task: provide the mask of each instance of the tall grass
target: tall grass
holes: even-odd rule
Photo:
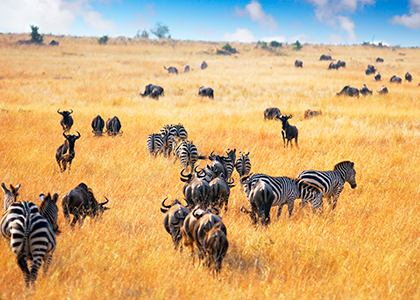
[[[8,185],[22,183],[19,199],[39,203],[38,194],[50,192],[62,196],[83,181],[92,188],[97,199],[110,198],[109,209],[99,221],[87,220],[83,227],[72,230],[59,212],[59,225],[62,231],[48,275],[40,274],[35,288],[27,290],[13,254],[3,238],[0,242],[0,299],[224,299],[359,298],[364,299],[419,298],[420,214],[418,209],[420,141],[419,101],[420,53],[418,49],[397,49],[354,46],[306,46],[298,53],[285,46],[278,57],[251,45],[232,44],[241,54],[228,57],[208,54],[223,46],[212,43],[179,41],[174,44],[139,40],[113,40],[101,47],[94,38],[53,37],[61,43],[59,47],[17,46],[13,43],[24,37],[0,34],[0,179]],[[334,213],[328,211],[320,217],[307,212],[297,213],[289,220],[285,213],[277,220],[273,208],[271,225],[266,228],[252,226],[249,217],[240,213],[239,207],[248,203],[236,173],[227,213],[222,214],[230,245],[220,276],[215,279],[207,268],[194,266],[189,251],[175,252],[170,237],[164,229],[160,203],[165,197],[182,199],[182,183],[179,179],[181,164],[165,157],[150,158],[146,146],[147,134],[158,132],[163,125],[182,122],[201,155],[222,154],[228,148],[250,153],[253,171],[278,176],[295,176],[305,169],[331,170],[338,161],[349,160],[355,162],[357,188],[353,190],[346,184]],[[64,142],[58,109],[74,109],[72,133],[79,131],[82,136],[75,144],[76,155],[70,172],[60,173],[55,158],[56,149]],[[293,117],[289,122],[299,128],[299,148],[284,149],[280,122],[262,120],[264,108],[274,106]],[[98,113],[105,119],[116,116],[121,120],[123,136],[94,138],[89,124]],[[364,83],[375,92],[373,96],[356,98],[336,97],[336,93],[348,84],[360,88]],[[148,83],[164,86],[165,96],[157,101],[139,96]],[[328,63],[317,60],[324,53],[347,62],[347,69],[327,70]],[[392,75],[403,77],[408,70],[413,76],[415,82],[396,85],[387,82]],[[374,64],[381,73],[384,81],[378,82],[364,74],[367,64]],[[200,85],[212,87],[215,91],[215,100],[197,97]],[[323,110],[322,116],[307,120],[302,117],[307,108]],[[163,67],[175,66],[180,72],[179,76],[169,76]],[[382,97],[376,92],[384,83],[391,93]],[[295,58],[303,60],[303,69],[293,68]],[[203,59],[210,65],[206,70],[198,69]],[[187,63],[193,69],[188,73],[181,72]],[[374,63],[378,55],[386,60],[381,64]]]

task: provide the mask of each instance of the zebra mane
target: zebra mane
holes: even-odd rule
[[[334,166],[334,170],[336,170],[342,167],[345,167],[350,166],[352,168],[354,167],[354,163],[350,161],[343,161],[339,163]]]

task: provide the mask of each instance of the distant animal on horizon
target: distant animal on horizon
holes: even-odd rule
[[[208,66],[208,64],[204,61],[203,61],[200,67],[202,70],[207,68]]]
[[[168,72],[168,74],[178,74],[178,70],[174,67],[170,66],[171,67],[167,68],[164,66],[164,70],[165,68]]]
[[[379,72],[376,72],[375,76],[374,77],[375,81],[380,81],[381,80],[381,76]]]
[[[74,148],[75,144],[75,141],[81,137],[80,133],[77,131],[78,136],[69,134],[65,134],[66,131],[62,131],[64,132],[62,133],[66,140],[65,141],[57,150],[56,153],[56,160],[60,168],[60,171],[63,172],[66,170],[68,163],[68,169],[70,172],[72,161],[75,156],[75,152]]]
[[[93,132],[95,136],[102,136],[103,132],[103,129],[105,125],[105,123],[101,116],[99,115],[97,115],[92,121],[91,125],[93,130],[92,129],[92,134]]]
[[[70,130],[73,124],[73,119],[70,115],[74,112],[73,111],[71,108],[70,111],[61,111],[61,113],[59,108],[56,112],[63,116],[61,120],[60,123],[63,129],[63,130],[68,131]]]
[[[405,75],[405,79],[409,82],[413,81],[412,80],[412,76],[408,71]]]
[[[386,86],[382,86],[380,90],[377,92],[380,94],[387,94],[388,92],[388,90]]]
[[[54,40],[53,40],[48,44],[51,46],[59,46],[59,42],[58,42]]]
[[[319,60],[322,60],[320,61],[325,60],[332,60],[331,56],[330,55],[326,55],[325,54],[321,55],[321,56]]]
[[[360,90],[360,94],[362,94],[364,96],[368,95],[372,95],[372,90],[369,90],[366,85],[365,83],[362,88]]]
[[[109,118],[106,123],[106,132],[111,136],[115,136],[123,133],[123,131],[121,131],[121,123],[117,116],[112,117],[114,118]]]
[[[376,70],[377,71],[374,66],[369,64],[367,67],[367,70],[366,68],[365,73],[366,75],[375,74]]]
[[[316,116],[322,115],[322,111],[320,110],[318,111],[314,111],[309,109],[304,112],[304,119],[308,119]]]
[[[376,59],[376,61],[377,63],[384,62],[384,59],[379,57]]]
[[[303,62],[300,60],[296,60],[294,64],[295,67],[298,67],[303,68]]]
[[[214,92],[212,88],[208,87],[201,86],[199,89],[198,95],[204,97],[209,97],[210,99],[214,99]]]
[[[390,80],[391,83],[396,83],[400,84],[402,83],[402,79],[400,77],[393,75]]]
[[[359,97],[359,90],[356,88],[352,87],[348,85],[347,84],[338,94],[337,92],[337,96],[341,96],[343,95],[353,97]]]
[[[155,85],[151,84],[148,84],[145,88],[145,90],[143,94],[140,93],[140,96],[143,97],[149,96],[150,98],[155,99],[159,99],[160,96],[164,96],[164,90],[162,87]]]
[[[278,119],[275,117],[279,116],[279,117],[281,116],[281,112],[279,108],[275,107],[271,107],[273,108],[268,108],[264,110],[264,119],[267,120],[274,120]]]
[[[186,73],[190,71],[190,66],[188,65],[184,67],[184,73]]]

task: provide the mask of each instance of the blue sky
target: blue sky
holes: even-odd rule
[[[388,45],[408,47],[420,47],[420,0],[397,1],[355,0],[300,0],[266,1],[260,0],[228,2],[219,0],[207,1],[145,1],[123,0],[0,0],[0,33],[30,33],[30,25],[37,25],[41,34],[59,34],[81,36],[99,36],[108,35],[112,37],[122,36],[134,37],[139,30],[150,30],[158,21],[169,27],[171,38],[185,40],[228,41],[253,42],[260,40],[292,43],[296,41],[318,44],[359,44],[365,41],[381,42]]]

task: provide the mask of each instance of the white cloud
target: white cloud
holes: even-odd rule
[[[82,17],[84,23],[90,30],[97,31],[115,31],[115,25],[113,21],[109,20],[104,20],[101,14],[93,9],[89,4],[87,0],[77,0],[73,2],[69,2],[62,0],[2,0],[0,3],[0,32],[26,32],[30,31],[29,25],[35,25],[39,27],[41,33],[69,34],[72,26],[74,25],[75,21],[78,16]]]
[[[395,16],[391,19],[388,21],[392,24],[398,24],[414,30],[420,29],[420,0],[411,0],[410,3],[410,15],[405,14],[401,16]]]
[[[275,36],[271,37],[264,37],[260,39],[261,41],[266,42],[268,43],[272,41],[276,41],[279,42],[284,43],[286,40],[285,36]]]
[[[341,35],[331,33],[329,36],[329,38],[331,43],[336,45],[339,44],[344,44],[345,40],[344,37],[340,36]]]
[[[251,31],[245,28],[236,28],[236,31],[233,33],[224,33],[222,37],[222,41],[239,42],[248,42],[246,43],[256,42],[257,40],[253,35]]]
[[[237,7],[236,11],[239,16],[248,16],[252,21],[257,22],[262,27],[269,28],[270,31],[274,31],[277,30],[278,25],[271,14],[267,15],[263,10],[261,5],[258,1],[254,0],[253,0],[248,4],[247,4],[243,10]]]
[[[350,18],[342,16],[337,16],[340,26],[340,28],[347,32],[348,36],[348,40],[351,42],[355,42],[357,41],[357,37],[354,31],[355,24],[354,23]]]
[[[291,43],[296,43],[294,42],[299,41],[301,43],[307,43],[311,42],[311,38],[308,35],[304,34],[301,34],[294,36],[289,39],[290,44]]]

